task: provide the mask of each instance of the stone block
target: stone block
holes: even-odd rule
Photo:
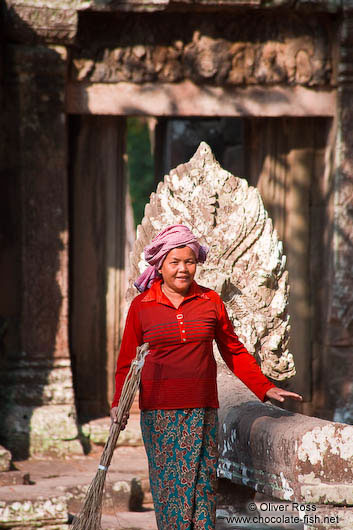
[[[61,359],[32,361],[19,359],[12,365],[8,365],[8,369],[6,373],[1,374],[4,385],[2,392],[6,387],[6,400],[13,404],[22,405],[25,397],[26,406],[35,407],[43,405],[72,405],[74,401],[71,366],[70,359]]]
[[[129,510],[133,511],[137,511],[141,510],[142,505],[144,501],[144,495],[143,484],[140,478],[135,477],[131,480],[130,485]]]
[[[70,405],[47,406],[35,407],[28,407],[15,405],[6,411],[2,420],[3,428],[7,438],[11,441],[13,452],[20,455],[27,448],[31,456],[40,456],[49,455],[64,456],[70,454],[82,454],[83,450],[79,438],[78,428],[76,422],[76,416],[74,407]]]
[[[7,500],[4,496],[0,502],[0,527],[5,528],[10,528],[14,530],[26,528],[44,528],[47,530],[50,528],[57,530],[66,528],[65,524],[68,518],[67,511],[67,505],[66,498],[62,496],[54,496],[52,497],[46,497],[35,499],[29,499]],[[20,486],[14,486],[15,489]]]
[[[84,436],[88,438],[91,443],[98,446],[104,446],[109,435],[111,421],[109,417],[98,419],[82,425],[82,432]],[[143,444],[140,426],[139,415],[132,414],[129,419],[127,426],[124,430],[120,432],[117,444],[117,446],[139,446]]]
[[[30,476],[27,472],[25,474],[20,471],[16,470],[17,471],[10,471],[0,472],[0,487],[4,486],[21,485],[27,485],[31,484]]]
[[[253,501],[256,493],[254,489],[243,485],[236,484],[224,478],[219,478],[217,484],[217,509],[227,508],[231,506],[235,512],[244,512],[249,502]]]
[[[45,2],[46,5],[38,5],[34,2],[19,2],[15,0],[11,0],[5,9],[5,17],[7,32],[13,39],[25,42],[35,42],[39,40],[44,40],[51,42],[71,43],[76,35],[78,19],[78,14],[75,8],[79,3],[75,1],[63,2]]]
[[[10,451],[1,446],[0,447],[0,472],[4,471],[8,471],[10,469],[11,459],[12,457]]]
[[[140,477],[119,476],[118,480],[114,475],[109,475],[106,481],[103,500],[104,506],[104,512],[113,514],[117,511],[137,511],[141,510],[144,498],[144,492],[142,488]],[[65,493],[67,501],[67,505],[69,513],[77,514],[81,509],[91,482],[94,477],[81,476],[79,481],[73,486],[71,477],[71,484],[61,485],[60,488]]]
[[[131,483],[125,480],[118,480],[112,484],[111,489],[111,493],[114,504],[118,509],[123,510],[127,510],[129,507],[130,497]]]

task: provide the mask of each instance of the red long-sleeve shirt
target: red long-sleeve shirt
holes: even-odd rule
[[[260,399],[264,400],[267,390],[275,386],[262,373],[253,356],[249,354],[236,335],[221,298],[215,291],[200,286],[194,281],[190,287],[188,294],[177,309],[161,291],[161,279],[152,284],[151,288],[134,299],[128,313],[116,369],[116,389],[112,407],[117,406],[124,381],[130,367],[131,362],[135,357],[137,347],[146,341],[150,344],[150,352],[146,358],[141,377],[140,402],[140,409],[169,409],[219,406],[216,379],[217,366],[213,354],[212,341],[215,339],[223,359],[232,372],[242,380]]]

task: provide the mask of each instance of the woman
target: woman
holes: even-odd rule
[[[263,375],[254,358],[247,351],[235,334],[224,305],[218,294],[210,289],[199,286],[194,280],[197,264],[206,260],[207,250],[184,225],[171,225],[157,235],[145,249],[145,258],[151,264],[135,283],[141,294],[134,299],[129,309],[116,372],[116,389],[111,412],[112,420],[116,421],[117,406],[123,384],[138,345],[148,341],[151,349],[142,371],[140,395],[141,423],[143,438],[148,458],[151,488],[159,530],[211,530],[215,528],[216,497],[215,493],[217,454],[217,414],[218,402],[216,380],[216,363],[213,356],[212,343],[214,338],[226,364],[262,401],[271,398],[282,402],[287,397],[302,400],[300,395],[277,388]]]

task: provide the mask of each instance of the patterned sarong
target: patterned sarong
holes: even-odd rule
[[[160,530],[215,530],[216,494],[216,472],[218,452],[217,439],[217,410],[210,408],[194,408],[192,409],[162,410],[141,411],[141,428],[149,464],[150,481],[158,528]]]

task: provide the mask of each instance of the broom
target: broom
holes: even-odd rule
[[[111,423],[110,432],[101,457],[97,472],[88,489],[83,506],[79,514],[74,517],[72,528],[74,530],[101,530],[102,507],[104,486],[107,473],[121,429],[121,424],[123,416],[128,413],[131,407],[140,382],[141,371],[146,357],[148,353],[149,344],[145,343],[137,348],[137,355],[131,365],[130,370],[125,380],[118,405],[117,416],[117,423]]]

